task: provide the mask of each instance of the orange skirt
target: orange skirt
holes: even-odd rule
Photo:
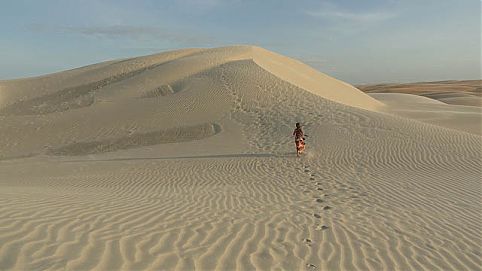
[[[302,140],[297,140],[299,141],[295,141],[297,152],[303,152],[305,145],[304,141]]]

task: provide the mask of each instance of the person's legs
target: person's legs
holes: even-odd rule
[[[296,140],[295,142],[296,148],[297,156],[299,156],[301,152],[300,153],[301,149],[301,142],[300,140]]]

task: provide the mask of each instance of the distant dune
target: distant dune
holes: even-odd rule
[[[464,81],[450,81],[428,82],[415,83],[395,84],[358,85],[357,88],[367,93],[401,93],[418,95],[441,101],[448,104],[475,106],[482,107],[482,80],[466,80]]]
[[[34,78],[0,81],[0,270],[378,270],[481,270],[481,197],[482,140],[480,128],[481,108],[473,105],[480,92],[474,82],[464,82],[465,90],[461,92],[441,83],[419,84],[422,88],[388,86],[362,87],[368,94],[348,84],[321,73],[293,59],[253,46],[234,46],[212,49],[188,49],[107,62]],[[292,133],[296,122],[301,122],[307,135],[307,152],[296,158]]]
[[[358,86],[358,88],[364,91],[374,98],[388,106],[384,108],[384,111],[390,113],[420,121],[475,134],[482,135],[482,80],[472,80],[468,81],[446,81],[419,83],[366,85]]]

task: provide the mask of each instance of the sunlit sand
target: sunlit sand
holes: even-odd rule
[[[235,46],[213,49],[189,49],[103,63],[39,77],[0,82],[0,270],[250,270],[478,270],[481,265],[481,209],[480,205],[481,151],[480,107],[473,106],[474,99],[455,102],[410,94],[367,94],[348,84],[325,75],[300,62],[258,47]],[[306,153],[296,158],[292,134],[295,122],[301,122],[307,137]]]

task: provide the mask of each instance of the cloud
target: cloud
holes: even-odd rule
[[[194,6],[198,8],[206,8],[206,9],[215,7],[220,5],[223,2],[220,0],[178,0],[177,3],[178,5],[192,7]]]
[[[358,22],[378,22],[387,20],[395,17],[395,14],[391,13],[380,12],[368,13],[356,13],[336,11],[307,11],[306,13],[314,17],[320,17],[332,19],[341,19],[349,21]]]
[[[108,39],[125,39],[137,41],[167,41],[183,45],[202,44],[209,44],[215,41],[214,39],[205,35],[189,33],[190,32],[181,30],[175,31],[159,27],[146,26],[126,25],[94,26],[51,26],[38,24],[28,26],[31,31],[40,32],[47,32],[75,34],[90,37]]]
[[[190,9],[192,11],[206,11],[223,6],[227,6],[239,3],[242,1],[240,0],[177,0],[175,1],[176,5],[177,5],[181,7]]]
[[[313,17],[326,19],[330,20],[341,21],[339,20],[346,21],[356,23],[374,23],[388,20],[396,17],[398,15],[396,13],[387,11],[361,11],[357,12],[345,10],[340,8],[333,4],[325,2],[318,10],[308,10],[304,13]]]

